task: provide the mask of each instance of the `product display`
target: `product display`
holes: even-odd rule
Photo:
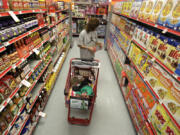
[[[115,4],[114,13],[111,18],[110,31],[107,41],[108,41],[108,52],[110,57],[125,100],[136,131],[141,134],[179,134],[180,130],[179,115],[180,99],[178,94],[180,86],[179,79],[180,76],[179,71],[179,40],[177,35],[166,34],[160,32],[152,25],[146,25],[147,22],[155,23],[166,27],[178,31],[178,16],[177,12],[179,1],[167,0],[168,1],[154,0],[146,0],[142,1],[138,0],[133,2],[119,2]],[[177,20],[175,22],[174,16]]]
[[[54,72],[54,74],[52,74],[56,67],[54,60],[59,61],[61,54],[63,59],[62,64],[65,58],[68,52],[69,47],[67,48],[69,40],[69,31],[71,30],[69,26],[69,16],[67,11],[69,7],[66,3],[62,2],[46,3],[49,8],[49,13],[42,12],[45,7],[45,1],[7,1],[7,2],[3,0],[0,5],[0,15],[2,11],[2,17],[0,17],[0,45],[3,49],[0,53],[0,125],[0,134],[7,135],[22,134],[31,134],[36,126],[39,119],[40,118],[39,113],[44,109],[51,91],[52,87],[50,89],[46,89],[46,85],[51,81],[49,79],[54,75],[57,77],[62,65],[60,67],[58,64],[58,72]],[[3,16],[7,10],[19,11],[18,12],[14,12],[16,17],[21,21],[14,20],[10,15]],[[35,9],[38,8],[37,11],[36,10],[30,11],[30,9]],[[56,78],[51,83],[55,84]],[[55,15],[51,14],[55,11]],[[27,11],[20,11],[21,10],[29,10]],[[5,7],[7,3],[9,6]],[[65,53],[66,55],[62,55]]]

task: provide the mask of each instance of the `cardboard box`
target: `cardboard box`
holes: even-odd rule
[[[153,126],[156,131],[157,134],[158,132],[158,135],[164,135],[162,134],[164,129],[168,124],[168,123],[170,120],[170,119],[167,113],[163,107],[159,104],[156,104],[153,108],[151,113],[150,118],[149,118]]]
[[[172,9],[168,15],[166,23],[167,27],[168,27],[175,30],[180,31],[180,0],[172,0],[173,4],[173,5]]]
[[[150,72],[146,78],[149,83],[153,89],[153,90],[160,99],[159,100],[164,104],[171,115],[172,115],[179,125],[180,125],[180,90],[180,84],[170,75],[162,68],[156,63],[154,63],[150,71]]]
[[[147,6],[148,2],[148,0],[144,0],[141,5],[141,7],[138,15],[138,19],[143,19],[145,14],[145,10]]]
[[[144,15],[142,19],[148,21],[150,18],[151,13],[152,14],[153,9],[156,4],[157,0],[148,0],[147,5],[144,11]]]
[[[156,23],[158,19],[159,15],[163,9],[167,1],[168,0],[157,0],[157,1],[150,16],[150,19],[147,20],[153,23]]]
[[[142,1],[143,0],[135,0],[137,1],[133,2],[132,8],[130,12],[130,16],[136,18],[138,17],[138,14],[141,7]]]
[[[158,19],[158,22],[157,22],[159,25],[166,26],[167,20],[171,19],[171,14],[173,10],[174,7],[175,9],[175,7],[178,3],[179,0],[167,0],[165,5],[163,9],[163,11],[162,9]]]

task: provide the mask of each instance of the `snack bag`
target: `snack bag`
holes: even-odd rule
[[[150,18],[147,20],[153,23],[156,23],[158,19],[160,13],[163,9],[167,1],[168,0],[157,0],[157,1],[153,9],[151,15],[150,13]]]
[[[157,22],[159,25],[166,26],[166,22],[168,18],[169,17],[171,12],[172,12],[173,8],[177,3],[177,0],[167,0],[167,1],[163,9],[163,11],[162,9],[158,19],[158,22]]]
[[[173,0],[173,7],[167,18],[167,24],[166,22],[167,26],[168,27],[175,30],[180,31],[180,0]]]
[[[145,9],[144,15],[142,19],[148,21],[150,19],[150,15],[151,15],[154,8],[156,4],[157,0],[148,0],[147,5]]]

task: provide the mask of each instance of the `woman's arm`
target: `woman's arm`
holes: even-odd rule
[[[88,49],[89,51],[96,52],[96,47],[90,47],[83,45],[79,45],[77,46],[83,49]]]

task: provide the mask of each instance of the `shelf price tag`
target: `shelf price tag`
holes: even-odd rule
[[[164,34],[169,30],[167,29],[165,29],[161,32]]]
[[[40,112],[39,111],[39,116],[44,117],[46,117],[46,113]]]
[[[27,80],[23,80],[22,83],[24,85],[29,88],[31,86],[31,82],[30,84]]]
[[[13,11],[8,11],[8,12],[15,22],[20,22],[19,18],[17,17]]]
[[[37,55],[41,52],[36,48],[32,50],[34,51],[33,52],[37,53],[35,54]]]

